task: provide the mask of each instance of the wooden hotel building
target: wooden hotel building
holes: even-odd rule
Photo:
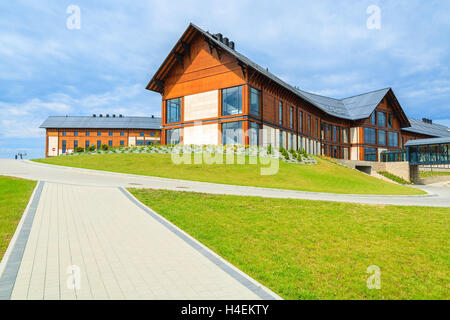
[[[290,85],[236,51],[235,44],[221,34],[212,34],[190,24],[148,84],[147,89],[162,94],[162,104],[161,143],[166,144],[231,144],[260,145],[299,149],[305,149],[308,153],[345,159],[378,161],[381,152],[401,150],[407,140],[449,135],[448,128],[434,124],[428,120],[408,119],[392,89],[387,88],[357,95],[343,99],[337,99],[306,92]]]

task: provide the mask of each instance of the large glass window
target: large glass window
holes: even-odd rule
[[[391,128],[392,128],[393,120],[393,116],[392,114],[388,114],[388,127]]]
[[[312,116],[308,115],[307,127],[307,131],[308,135],[311,135],[311,117]]]
[[[101,147],[101,140],[97,140],[97,149],[100,149]]]
[[[66,149],[67,143],[66,145],[66,140],[62,140],[62,153],[66,153]]]
[[[293,128],[293,115],[294,109],[291,105],[290,110],[290,120],[289,118],[290,124],[290,128]]]
[[[364,142],[367,143],[372,144],[376,144],[376,130],[372,128],[364,128]]]
[[[397,147],[398,145],[398,133],[394,132],[389,132],[389,146],[393,146]]]
[[[383,112],[378,111],[377,114],[377,118],[378,126],[385,127],[386,127],[386,114]]]
[[[370,119],[370,124],[372,125],[376,125],[376,115],[375,111],[371,114]]]
[[[88,147],[89,149],[90,144],[89,140],[86,140],[85,143],[85,148],[87,152]]]
[[[75,150],[78,146],[78,140],[74,140],[74,148]]]
[[[88,131],[87,130],[85,135],[87,136],[90,136],[90,132]]]
[[[349,128],[343,128],[342,131],[342,142],[345,143],[349,143]]]
[[[242,144],[242,123],[239,121],[235,122],[231,122],[223,123],[222,126],[222,144]]]
[[[171,123],[180,122],[181,120],[181,98],[174,98],[176,99],[171,99],[166,101],[166,117],[167,117],[166,121],[167,123]]]
[[[109,139],[108,144],[111,148],[113,146],[113,142],[114,141],[110,140]]]
[[[225,89],[222,90],[222,114],[223,116],[240,114],[242,113],[242,88],[243,87],[239,86],[238,87],[234,87]]]
[[[249,136],[249,144],[251,145],[255,145],[255,146],[259,145],[259,126],[257,123],[251,122],[250,121]]]
[[[260,106],[259,108],[259,103],[260,97],[259,99],[260,92],[259,90],[252,88],[250,88],[250,112],[252,115],[259,116],[260,114],[260,110],[259,112]]]
[[[381,145],[386,145],[386,131],[382,130],[378,130],[378,144]]]
[[[283,121],[283,104],[280,100],[279,105],[279,110],[278,114],[279,124],[282,125]]]
[[[124,140],[120,140],[120,146],[124,146]]]
[[[120,133],[120,136],[124,136],[124,132],[122,130]]]
[[[78,136],[78,131],[74,131],[74,136]]]
[[[170,129],[166,130],[166,144],[174,144],[172,145],[179,144],[181,141],[181,129],[177,128],[179,129]]]
[[[364,160],[367,161],[377,161],[377,148],[371,148],[365,147],[364,150]]]
[[[337,134],[338,130],[336,126],[333,126],[333,141],[336,142],[337,140]]]
[[[113,136],[113,132],[111,131],[109,131],[109,136]]]
[[[299,132],[302,132],[303,130],[303,125],[302,127],[303,121],[303,115],[302,111],[299,111],[299,120],[298,118],[299,124],[299,129],[298,127]]]

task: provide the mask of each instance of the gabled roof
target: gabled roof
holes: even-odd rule
[[[143,117],[115,117],[71,116],[50,116],[41,124],[40,128],[73,128],[86,129],[90,128],[97,129],[160,129],[161,125],[161,118]]]
[[[220,50],[226,52],[235,57],[240,65],[252,69],[258,72],[292,93],[315,106],[330,115],[340,118],[351,120],[363,119],[369,117],[381,100],[388,94],[393,102],[400,120],[403,126],[410,126],[408,119],[399,104],[391,88],[387,88],[358,95],[342,99],[336,99],[318,95],[301,90],[287,83],[235,50],[229,47],[217,39],[211,34],[203,30],[191,22],[188,27],[152,78],[146,88],[163,94],[164,79],[176,62],[184,55],[189,55],[189,43],[198,33]]]
[[[443,125],[432,123],[427,123],[420,120],[409,118],[411,125],[410,127],[402,128],[402,130],[410,132],[423,134],[436,137],[450,137],[450,128],[447,127]]]
[[[448,137],[432,138],[424,139],[410,140],[405,143],[405,145],[406,147],[422,145],[426,145],[443,144],[450,143],[450,136]]]

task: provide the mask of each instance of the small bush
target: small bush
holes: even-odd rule
[[[101,150],[103,151],[107,151],[109,147],[107,146],[109,145],[104,144],[102,145],[101,146]]]
[[[74,151],[76,152],[74,153],[79,153],[84,152],[84,148],[82,147],[76,147]]]
[[[96,149],[95,145],[90,145],[92,146],[89,146],[87,151],[92,152],[96,150]]]
[[[267,154],[272,154],[272,147],[270,143],[267,149]]]

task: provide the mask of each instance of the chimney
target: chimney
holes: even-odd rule
[[[103,115],[101,114],[99,114],[99,117],[103,117]]]
[[[109,118],[109,114],[106,114],[106,117]]]
[[[218,41],[223,42],[223,35],[220,33],[215,34],[214,36]]]
[[[93,114],[92,117],[96,117],[96,114]]]
[[[114,114],[112,114],[112,117],[115,118],[117,116]]]
[[[235,43],[232,41],[229,42],[229,47],[233,50],[235,50]]]
[[[229,46],[229,39],[226,37],[223,38],[223,43],[227,46]]]
[[[154,115],[152,115],[151,118],[154,118]]]
[[[124,116],[121,114],[118,116],[121,118]]]
[[[422,118],[422,121],[425,123],[432,124],[432,120],[427,118]]]

